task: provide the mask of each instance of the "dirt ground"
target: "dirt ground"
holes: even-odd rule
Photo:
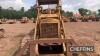
[[[20,24],[2,24],[1,23],[0,28],[4,28],[5,32],[5,36],[4,34],[5,37],[0,39],[0,56],[11,56],[14,54],[11,52],[15,52],[16,50],[19,46],[21,39],[27,35],[34,27],[34,24],[30,23],[24,24],[22,24],[18,23]]]
[[[64,23],[65,30],[66,38],[69,37],[73,37],[71,38],[75,39],[76,42],[80,45],[94,45],[96,49],[95,52],[98,54],[100,54],[100,22],[87,22],[89,23],[85,22],[66,22],[68,23]],[[14,54],[11,52],[15,52],[18,48],[20,44],[21,39],[27,35],[35,26],[35,24],[34,23],[30,23],[24,24],[16,23],[18,24],[2,24],[1,23],[0,28],[4,28],[5,30],[5,37],[0,39],[0,56],[11,56]]]
[[[64,25],[66,36],[66,37],[73,38],[76,42],[77,44],[78,42],[79,46],[94,46],[95,48],[95,52],[100,55],[100,22],[76,22],[78,23],[74,22],[72,23],[70,22],[66,23]]]

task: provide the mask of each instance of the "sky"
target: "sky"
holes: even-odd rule
[[[100,9],[100,0],[63,0],[61,1],[62,3],[62,9],[66,11],[70,11],[77,12],[78,8],[84,8],[89,9],[95,11],[99,9]],[[34,5],[36,2],[35,0],[0,0],[0,6],[4,7],[2,8],[7,8],[12,7],[17,10],[18,10],[22,7],[25,7],[26,10],[30,8],[30,6]]]

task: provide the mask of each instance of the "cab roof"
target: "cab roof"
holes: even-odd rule
[[[41,5],[52,4],[58,4],[59,2],[59,0],[37,0],[38,4]]]

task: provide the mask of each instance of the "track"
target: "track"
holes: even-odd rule
[[[68,53],[66,55],[62,54],[39,54],[39,56],[67,56],[65,55],[70,56],[76,56],[75,53],[66,52]],[[94,54],[90,53],[86,53],[82,52],[83,53],[77,53],[76,52],[77,56],[94,56]],[[68,45],[70,46],[71,44],[71,46],[74,45],[79,45],[75,43],[74,40],[70,40]],[[24,56],[26,56],[25,54]],[[28,54],[27,56],[29,56]],[[18,50],[18,52],[19,52],[19,51]],[[14,54],[14,56],[15,56],[15,55]],[[97,55],[95,55],[95,56],[96,56]]]
[[[46,54],[44,55],[40,54],[40,56],[66,56],[63,54]]]

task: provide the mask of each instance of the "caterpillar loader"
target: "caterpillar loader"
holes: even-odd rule
[[[30,38],[32,39],[27,40],[26,44],[21,48],[19,48],[19,49],[14,56],[87,56],[86,54],[82,55],[77,54],[79,53],[73,52],[69,52],[69,46],[76,45],[77,45],[74,41],[73,39],[67,39],[66,35],[65,37],[64,29],[64,25],[61,13],[61,3],[60,5],[61,1],[60,3],[61,0],[36,0],[36,4],[37,14],[36,24],[34,32],[34,36],[32,37]],[[47,8],[42,7],[45,5],[47,5]],[[52,9],[53,6],[54,6],[56,7]],[[49,6],[52,5],[51,7]]]

